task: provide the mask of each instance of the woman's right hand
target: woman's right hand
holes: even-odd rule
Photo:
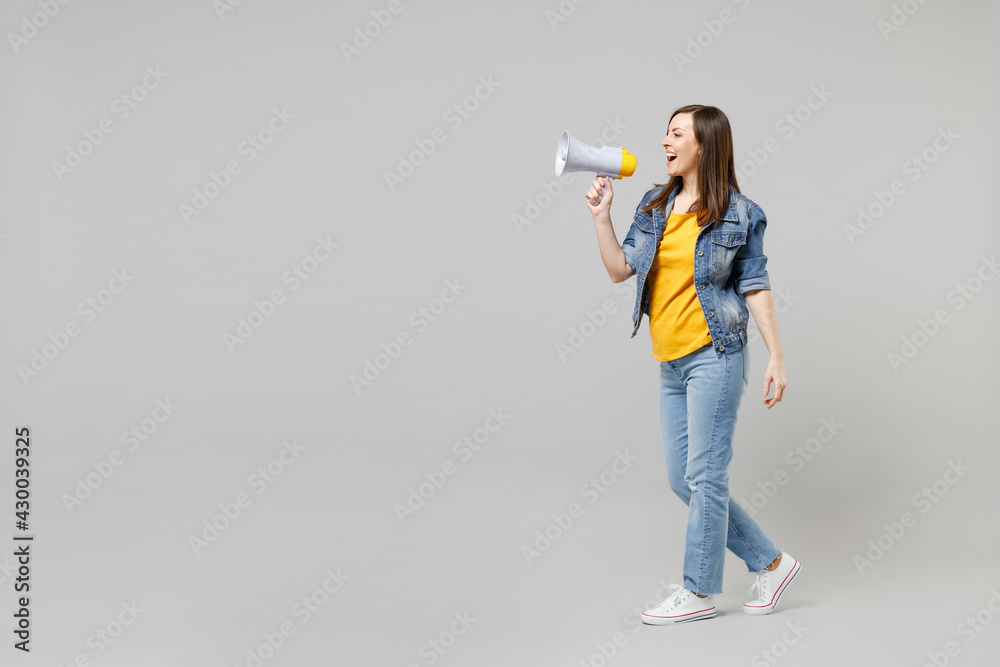
[[[585,196],[588,207],[595,218],[600,215],[609,215],[611,204],[613,197],[613,190],[611,184],[612,178],[603,176],[598,176],[594,178],[591,188],[587,192]],[[591,202],[596,200],[603,195],[598,205],[594,206]]]

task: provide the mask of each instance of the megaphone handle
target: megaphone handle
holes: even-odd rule
[[[596,202],[591,201],[591,206],[598,206],[603,199],[603,192],[598,198]],[[608,174],[597,173],[598,177],[602,176],[608,179],[613,179],[614,177]]]

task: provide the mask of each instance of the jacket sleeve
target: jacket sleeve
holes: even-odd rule
[[[747,291],[763,289],[770,290],[769,276],[766,269],[767,257],[763,251],[763,239],[766,226],[766,217],[760,206],[754,205],[749,212],[749,223],[746,243],[740,247],[733,261],[733,271],[736,290],[742,297]]]
[[[631,226],[622,244],[622,247],[627,265],[632,269],[633,275],[637,274],[636,267],[636,257],[635,238],[637,230],[637,223],[641,215],[640,212],[641,207],[647,203],[649,197],[647,193],[637,206]]]
[[[636,258],[635,239],[636,224],[633,222],[622,244],[622,248],[625,256],[625,260],[627,264],[631,269],[634,275],[636,273],[635,262]]]

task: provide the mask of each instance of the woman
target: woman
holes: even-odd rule
[[[725,113],[713,106],[692,105],[678,108],[671,117],[663,144],[667,157],[668,182],[645,193],[625,241],[619,247],[609,215],[613,194],[610,178],[596,177],[586,196],[596,227],[601,255],[613,283],[638,275],[633,338],[644,313],[648,314],[653,356],[659,363],[659,421],[671,489],[689,506],[684,563],[684,583],[660,604],[642,614],[644,623],[661,625],[715,617],[714,596],[721,593],[726,546],[742,559],[755,576],[751,588],[757,596],[742,606],[748,614],[769,614],[801,566],[791,555],[778,549],[748,514],[728,493],[728,469],[738,408],[747,385],[747,316],[751,312],[771,357],[764,374],[763,397],[768,410],[782,400],[786,384],[782,351],[763,250],[764,212],[739,191],[735,173],[731,129]],[[766,398],[773,383],[774,396]]]

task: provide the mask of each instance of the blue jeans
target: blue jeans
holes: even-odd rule
[[[721,593],[726,546],[744,561],[752,573],[764,570],[781,552],[741,506],[729,496],[728,467],[732,457],[732,444],[739,405],[747,387],[748,345],[738,351],[718,356],[711,343],[673,361],[660,362],[659,416],[666,465],[671,489],[689,506],[684,563],[684,586],[698,594],[712,595]]]

